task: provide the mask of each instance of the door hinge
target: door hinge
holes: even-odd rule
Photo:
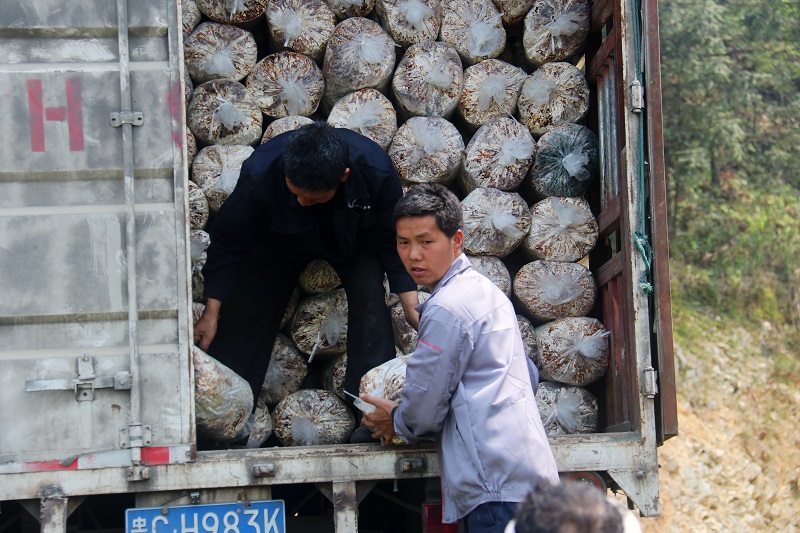
[[[653,399],[658,394],[657,375],[657,371],[652,367],[648,366],[643,369],[643,394],[649,399]]]
[[[152,444],[152,428],[148,425],[136,424],[120,430],[120,448],[125,449],[137,447],[150,447]]]
[[[644,109],[645,105],[644,98],[644,88],[639,80],[634,80],[630,86],[630,99],[631,111],[635,113],[641,113]]]

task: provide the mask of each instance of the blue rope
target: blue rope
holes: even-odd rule
[[[641,118],[638,122],[638,136],[636,160],[637,185],[639,225],[639,229],[633,231],[633,241],[644,262],[645,268],[638,285],[640,290],[648,294],[653,293],[653,286],[650,280],[653,252],[646,233],[645,185],[644,156],[644,122]],[[642,63],[641,54],[641,42],[642,36],[640,14],[641,16],[641,7],[640,0],[632,0],[632,13],[636,73],[637,80],[641,84],[639,78]]]

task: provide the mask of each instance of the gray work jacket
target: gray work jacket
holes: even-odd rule
[[[546,437],[534,395],[516,314],[510,301],[490,280],[473,269],[467,257],[461,254],[433,290],[431,297],[418,308],[421,313],[417,347],[408,364],[405,385],[399,407],[393,412],[393,422],[397,434],[408,441],[436,440],[441,472],[445,523],[454,523],[482,503],[493,501],[521,502],[537,482],[544,479],[553,482],[558,480],[557,467]]]

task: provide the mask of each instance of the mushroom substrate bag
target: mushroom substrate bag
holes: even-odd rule
[[[251,72],[257,61],[257,47],[255,39],[251,32],[231,25],[211,22],[203,22],[184,40],[184,62],[193,81],[199,84],[214,79],[226,79],[239,82]]]
[[[268,21],[271,49],[278,51],[289,50],[306,55],[320,65],[323,60],[325,48],[336,24],[336,17],[334,13],[323,0],[269,0],[265,13]]]
[[[280,134],[298,129],[304,125],[311,124],[313,123],[313,119],[305,116],[295,115],[291,115],[276,119],[267,125],[262,136],[260,143],[262,144]]]
[[[241,435],[246,426],[248,418],[253,409],[253,393],[247,381],[224,365],[193,345],[192,353],[195,381],[195,418],[199,435],[218,442],[223,442]]]
[[[597,287],[593,276],[589,269],[579,263],[559,262],[537,260],[522,266],[516,275],[513,284],[513,291],[518,308],[531,320],[539,323],[572,316],[586,316],[594,305],[597,293]]]
[[[457,110],[459,117],[472,129],[478,128],[493,118],[510,117],[516,114],[518,99],[523,82],[528,78],[525,72],[522,68],[497,59],[488,59],[468,67],[464,71],[464,80]]]
[[[324,102],[328,109],[340,98],[353,91],[365,88],[375,88],[385,93],[388,88],[395,65],[395,43],[377,22],[361,17],[354,17],[343,20],[336,26],[325,51],[323,70],[325,85]]]
[[[339,288],[306,298],[300,301],[291,323],[290,330],[291,337],[298,349],[309,356],[308,362],[313,361],[314,357],[319,356],[325,357],[340,354],[346,352],[347,332],[347,301],[345,292],[343,288]]]
[[[405,48],[415,44],[427,41],[435,41],[439,33],[442,17],[441,4],[439,0],[377,0],[375,7],[376,14],[382,26],[398,45]]]
[[[214,214],[218,212],[222,205],[234,190],[239,178],[242,165],[246,159],[250,157],[254,150],[251,146],[229,145],[213,145],[202,148],[195,159],[192,166],[192,180],[201,188],[207,199],[210,213]]]
[[[406,370],[408,362],[413,355],[412,353],[396,357],[370,370],[362,377],[359,388],[359,393],[366,393],[372,396],[386,399],[397,402],[401,401],[402,391],[406,382]],[[396,434],[390,443],[401,444],[406,442],[398,436]]]
[[[599,154],[597,137],[588,127],[566,123],[552,129],[541,136],[537,142],[537,149],[533,164],[523,184],[523,188],[536,197],[559,196],[579,196],[587,190],[591,182],[599,173]]]
[[[526,125],[534,137],[538,138],[554,127],[566,123],[580,123],[586,118],[588,111],[589,90],[588,83],[583,73],[574,65],[564,62],[556,62],[542,65],[527,78],[521,87],[518,103],[520,121]]]
[[[495,285],[507,296],[511,296],[511,279],[509,271],[503,260],[497,257],[488,255],[475,255],[467,254],[473,269],[489,279]]]
[[[547,62],[569,61],[579,56],[584,48],[589,30],[591,8],[589,0],[537,0],[525,17],[523,37],[523,46],[527,60],[535,69]]]
[[[238,25],[249,25],[264,15],[268,0],[195,0],[198,8],[205,15],[212,20],[216,22]]]
[[[406,183],[434,183],[449,184],[456,176],[460,167],[464,145],[463,137],[452,123],[441,117],[412,117],[399,127],[387,151],[395,166],[402,181]]]
[[[594,433],[599,429],[599,415],[597,399],[588,391],[580,387],[544,381],[539,384],[535,397],[547,436]]]
[[[246,85],[257,105],[265,115],[274,118],[279,118],[296,115],[306,116],[313,114],[317,109],[324,93],[324,81],[322,71],[318,65],[308,57],[297,52],[283,51],[268,55],[258,62],[246,80]]]
[[[543,379],[575,386],[585,386],[601,378],[607,371],[609,359],[609,333],[599,320],[588,317],[569,317],[552,321],[535,329],[539,352],[539,356],[535,361]]]
[[[484,60],[498,57],[504,52],[506,41],[506,33],[502,23],[502,18],[500,12],[491,0],[444,0],[443,5],[443,17],[439,36],[439,40],[454,45],[465,65],[472,65]]]
[[[300,389],[301,384],[308,374],[308,366],[306,362],[306,358],[285,335],[278,333],[273,346],[269,363],[261,389],[259,399],[270,406],[278,403],[284,398]]]
[[[339,21],[347,18],[358,17],[366,17],[372,13],[375,7],[375,0],[327,0],[327,4],[334,13]]]
[[[531,228],[522,245],[528,255],[534,258],[555,261],[577,261],[586,256],[596,244],[598,237],[598,225],[587,201],[579,197],[560,197],[552,196],[539,201],[531,207]]]
[[[263,115],[245,86],[239,82],[218,79],[206,82],[195,87],[187,111],[187,124],[197,140],[206,145],[220,144],[225,145],[256,145],[262,134]]]
[[[491,255],[502,258],[508,255],[520,244],[530,228],[530,217],[527,204],[521,196],[514,192],[505,192],[498,189],[482,187],[474,190],[461,201],[464,221],[464,250],[474,255]]]
[[[397,115],[393,105],[388,98],[376,89],[362,89],[345,95],[336,102],[330,112],[327,121],[331,126],[350,129],[357,132],[375,142],[385,150],[387,150],[397,130]]]
[[[462,189],[468,193],[479,187],[488,187],[506,191],[515,191],[525,178],[533,161],[535,150],[535,142],[527,128],[512,118],[495,118],[480,127],[468,143],[459,176]]]
[[[401,117],[422,116],[437,116],[449,118],[455,110],[459,100],[462,88],[463,76],[461,61],[454,47],[446,43],[427,41],[408,48],[397,66],[392,79],[392,93],[397,103]]]
[[[272,414],[275,435],[283,446],[302,446],[340,444],[347,442],[355,426],[354,415],[342,400],[332,392],[319,389],[301,389],[289,395],[276,405]]]
[[[204,192],[195,182],[189,180],[187,188],[189,211],[189,221],[190,229],[204,229],[209,219],[209,204]]]

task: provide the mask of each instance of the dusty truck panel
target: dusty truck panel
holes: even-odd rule
[[[183,462],[191,458],[193,431],[188,355],[186,208],[184,196],[183,99],[175,30],[178,10],[172,2],[138,1],[125,8],[125,17],[117,17],[117,4],[104,2],[72,4],[38,1],[4,6],[0,24],[0,118],[4,134],[0,149],[0,285],[5,295],[0,305],[0,399],[5,407],[0,414],[0,472],[123,466],[135,463]]]

